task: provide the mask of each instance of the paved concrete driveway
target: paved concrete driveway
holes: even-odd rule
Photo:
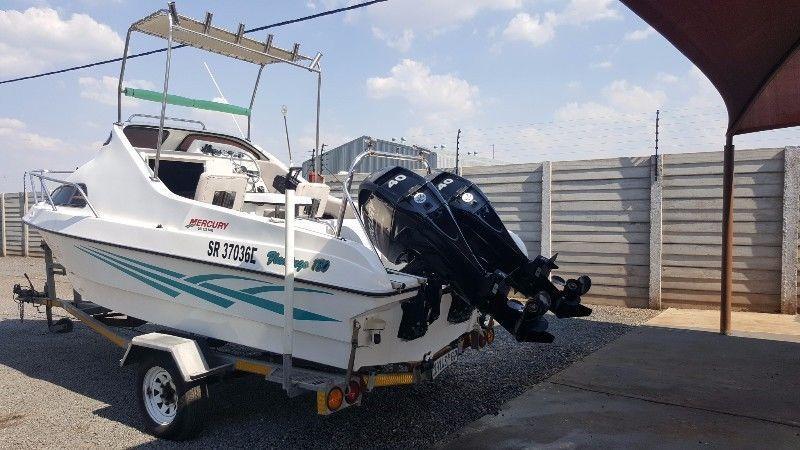
[[[693,330],[670,328],[670,320],[658,317],[596,352],[505,405],[498,415],[484,417],[463,429],[446,446],[450,448],[573,448],[577,447],[624,448],[800,448],[800,343],[775,339],[789,335],[800,336],[800,323],[782,316],[773,316],[781,325],[779,334],[746,331],[748,316],[740,315],[739,322],[747,336],[726,337],[709,331]],[[762,329],[766,314],[751,322]]]

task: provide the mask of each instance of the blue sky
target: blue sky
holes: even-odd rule
[[[456,130],[461,127],[463,149],[490,158],[493,144],[497,159],[508,162],[577,159],[652,154],[655,109],[662,110],[660,151],[666,153],[719,150],[726,121],[722,101],[706,79],[680,53],[620,3],[604,0],[392,0],[363,10],[273,29],[276,44],[286,48],[299,41],[303,53],[323,52],[322,140],[331,147],[364,133],[380,138],[404,137],[411,142],[454,150]],[[0,191],[20,191],[22,170],[35,167],[70,168],[87,161],[96,151],[116,117],[115,94],[118,63],[75,72],[0,86]],[[130,23],[165,5],[162,1],[39,1],[5,0],[0,7],[0,80],[121,55],[124,34]],[[313,144],[314,79],[307,72],[277,67],[266,70],[253,113],[254,140],[283,159],[287,158],[279,107],[287,105],[295,161],[306,157]],[[229,102],[246,105],[256,72],[255,66],[187,49],[175,51],[170,92],[210,100],[218,95],[202,63],[208,63]],[[201,18],[206,10],[214,11],[214,23],[234,30],[240,21],[250,28],[349,4],[347,0],[276,0],[268,2],[223,1],[177,1],[180,13]],[[163,80],[163,54],[132,60],[125,85],[158,89]],[[737,138],[737,148],[796,145],[800,134],[792,129]],[[204,119],[212,128],[237,133],[230,116],[169,107],[168,115]],[[132,51],[158,48],[163,42],[139,34],[132,40]],[[159,105],[127,101],[123,114],[158,112]]]

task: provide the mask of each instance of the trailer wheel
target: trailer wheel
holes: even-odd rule
[[[140,363],[137,370],[136,387],[139,408],[147,429],[153,435],[160,438],[175,440],[183,440],[190,439],[198,434],[203,427],[204,409],[203,387],[199,385],[187,386],[171,357],[165,354],[150,356]]]

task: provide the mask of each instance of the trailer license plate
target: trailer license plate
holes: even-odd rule
[[[432,378],[436,378],[440,373],[454,362],[455,362],[458,356],[458,349],[453,349],[439,358],[434,361],[432,372]]]

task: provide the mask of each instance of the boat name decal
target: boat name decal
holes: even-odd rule
[[[189,222],[184,228],[194,228],[203,231],[226,230],[230,224],[227,222],[210,220],[206,219],[195,218],[191,218]]]
[[[228,260],[244,262],[252,264],[256,264],[256,255],[258,248],[253,246],[249,246],[236,244],[220,243],[219,241],[211,240],[208,245],[207,255]]]
[[[299,272],[304,269],[309,268],[315,272],[326,272],[330,266],[330,260],[318,258],[311,263],[308,261],[299,259],[295,259],[294,265],[297,272]],[[273,264],[285,266],[285,257],[281,255],[279,251],[271,251],[267,253],[267,265]]]

